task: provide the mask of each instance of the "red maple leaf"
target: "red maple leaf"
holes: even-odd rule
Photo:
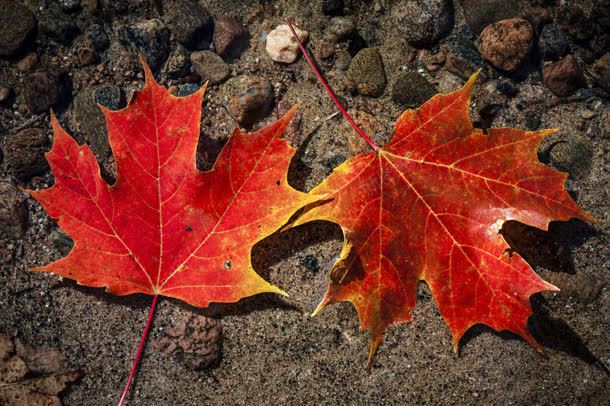
[[[194,164],[200,131],[201,105],[205,87],[189,96],[178,99],[157,83],[146,65],[146,86],[133,97],[126,109],[118,111],[103,110],[107,123],[109,140],[118,167],[116,184],[110,186],[101,178],[98,163],[87,146],[79,146],[60,126],[53,116],[54,145],[46,155],[55,177],[55,183],[50,189],[29,192],[74,240],[75,245],[67,257],[35,270],[55,273],[92,287],[105,287],[111,293],[118,295],[141,293],[154,295],[152,310],[136,361],[143,345],[158,295],[173,297],[203,308],[211,302],[234,302],[244,297],[264,292],[284,293],[260,277],[251,267],[250,252],[253,245],[282,226],[295,211],[316,198],[294,190],[287,182],[287,172],[294,149],[280,137],[292,118],[295,108],[277,121],[250,135],[236,129],[221,152],[213,168],[206,172],[199,172]]]
[[[327,292],[314,314],[329,302],[350,301],[357,309],[362,329],[368,330],[372,337],[369,365],[388,325],[411,320],[419,281],[426,282],[453,337],[455,349],[463,334],[474,324],[483,323],[498,331],[508,330],[521,336],[539,350],[538,344],[527,328],[527,321],[532,312],[528,298],[534,293],[557,288],[541,279],[517,253],[509,254],[509,246],[499,232],[504,221],[515,220],[546,230],[550,221],[577,218],[591,221],[591,217],[577,206],[563,187],[567,174],[552,169],[538,162],[537,151],[541,140],[556,130],[526,131],[509,128],[492,128],[486,134],[473,126],[468,116],[470,97],[476,78],[475,73],[461,90],[445,95],[436,95],[418,109],[405,111],[397,122],[391,140],[381,149],[360,130],[339,104],[344,114],[372,147],[373,151],[358,155],[342,164],[321,184],[310,192],[314,195],[325,196],[328,202],[314,207],[297,220],[294,226],[313,220],[327,220],[340,224],[346,240],[340,258],[332,269]],[[316,72],[331,96],[336,99],[320,74]],[[304,48],[301,49],[315,69]]]

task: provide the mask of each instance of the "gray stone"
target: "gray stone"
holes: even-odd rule
[[[95,156],[99,161],[105,160],[110,154],[106,125],[103,113],[98,107],[98,103],[112,110],[116,110],[120,108],[122,104],[122,94],[120,89],[113,85],[100,85],[87,88],[78,93],[74,101],[74,110],[75,126],[78,128],[82,138],[78,139],[82,143],[87,143]]]
[[[174,79],[182,77],[188,74],[190,66],[190,62],[187,50],[180,44],[176,44],[176,45],[168,57],[162,71],[168,78]]]
[[[461,0],[465,19],[467,24],[476,35],[480,34],[486,26],[501,20],[519,17],[523,14],[523,2],[519,0]]]
[[[462,34],[455,34],[447,38],[448,53],[445,62],[445,68],[451,73],[465,79],[469,78],[475,71],[485,66],[485,63],[480,53],[472,41]]]
[[[563,57],[568,52],[568,41],[566,36],[561,28],[554,24],[547,24],[541,31],[538,41],[538,47],[541,55],[544,60],[557,60]]]
[[[407,70],[399,73],[393,84],[392,83],[391,96],[392,100],[397,103],[409,107],[417,107],[424,103],[437,93],[437,91],[433,85],[425,78],[416,72],[411,70]]]
[[[2,32],[0,36],[0,56],[10,56],[20,49],[30,37],[36,26],[36,19],[29,9],[14,0],[0,0],[0,25]]]
[[[353,82],[360,94],[373,97],[380,96],[383,92],[387,83],[385,71],[382,58],[378,50],[374,48],[365,48],[360,51],[352,60],[348,69],[347,74],[348,78]]]
[[[61,76],[57,73],[52,71],[38,71],[27,75],[24,82],[23,95],[25,103],[31,113],[37,113],[48,112],[49,109],[59,102],[64,89]]]
[[[419,47],[427,47],[433,45],[440,39],[450,32],[453,25],[454,10],[451,0],[404,0],[396,5],[394,9],[395,20],[399,30],[405,33],[407,41],[414,46]]]
[[[60,7],[64,10],[69,12],[73,11],[80,7],[80,0],[59,0]]]
[[[143,54],[148,64],[152,70],[157,70],[162,67],[169,54],[169,31],[160,20],[156,19],[137,21],[132,24],[128,24],[121,26],[118,30],[118,38],[122,45],[133,52],[139,54]]]
[[[23,236],[27,228],[27,209],[25,205],[26,196],[20,190],[9,183],[5,182],[0,182],[0,233],[8,237],[17,239]]]
[[[48,146],[48,138],[42,130],[38,128],[27,128],[15,134],[9,135],[5,140],[2,147],[3,153],[7,164],[15,178],[22,182],[28,181],[34,176],[44,173],[48,168],[48,164],[44,156]]]
[[[230,74],[230,68],[219,55],[211,51],[200,51],[192,53],[190,59],[193,67],[201,77],[203,81],[210,81],[210,84],[216,84],[221,82],[228,78]]]
[[[354,33],[355,29],[355,25],[352,19],[347,17],[333,17],[330,21],[329,25],[327,30],[329,39],[334,42],[338,42],[346,40]]]
[[[164,13],[163,19],[176,40],[185,46],[191,48],[195,48],[201,46],[203,41],[209,45],[212,35],[212,20],[207,10],[196,0],[175,0],[163,2],[163,9]]]
[[[237,121],[241,125],[248,126],[262,119],[270,112],[274,97],[274,91],[270,81],[262,77],[247,75],[232,78],[224,85],[232,96],[229,101],[228,105],[230,113]]]

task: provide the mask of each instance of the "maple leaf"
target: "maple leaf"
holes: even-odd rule
[[[282,226],[296,210],[315,199],[292,188],[287,182],[287,172],[294,149],[281,137],[295,112],[296,106],[277,121],[250,135],[235,128],[211,171],[199,172],[195,165],[200,128],[201,105],[205,87],[190,96],[178,98],[156,83],[144,61],[145,87],[135,95],[124,110],[112,111],[102,108],[107,123],[109,142],[113,151],[117,168],[117,182],[110,186],[101,178],[98,163],[87,146],[79,146],[61,127],[56,118],[52,117],[54,140],[52,148],[46,155],[55,177],[55,184],[49,189],[29,192],[76,242],[67,257],[35,270],[49,272],[73,279],[83,286],[103,287],[115,295],[142,293],[155,294],[148,329],[158,295],[173,297],[199,307],[207,306],[211,302],[234,302],[244,297],[264,292],[284,293],[258,275],[252,267],[250,259],[252,246]]]
[[[368,367],[388,325],[411,320],[419,281],[426,282],[453,337],[455,350],[464,332],[477,323],[486,324],[497,331],[508,330],[522,337],[536,348],[541,349],[527,327],[527,321],[532,312],[528,298],[535,293],[558,288],[540,279],[517,253],[509,254],[509,246],[499,232],[504,222],[514,220],[546,230],[550,221],[577,218],[591,221],[591,217],[577,206],[563,187],[567,175],[550,168],[537,161],[537,151],[541,140],[556,130],[526,131],[509,128],[492,128],[486,134],[473,126],[467,114],[476,74],[461,89],[453,93],[436,95],[418,109],[405,111],[396,123],[391,140],[381,149],[357,127],[375,151],[357,155],[336,168],[328,178],[310,192],[328,199],[327,204],[317,204],[296,221],[293,226],[316,220],[333,221],[341,226],[345,240],[340,258],[332,269],[327,291],[315,314],[330,302],[349,301],[356,307],[362,328],[370,332],[372,338]],[[335,98],[320,74],[316,72],[331,96]]]

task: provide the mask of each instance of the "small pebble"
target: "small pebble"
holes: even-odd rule
[[[295,61],[299,53],[298,45],[288,25],[284,24],[278,26],[267,35],[266,50],[273,61],[287,63],[291,63]],[[309,36],[308,32],[295,27],[294,28],[297,34],[303,44],[307,41]]]
[[[530,23],[523,19],[515,18],[500,21],[486,27],[480,35],[480,48],[483,58],[489,62],[495,67],[501,70],[508,71],[514,71],[524,62],[532,48],[534,31]]]

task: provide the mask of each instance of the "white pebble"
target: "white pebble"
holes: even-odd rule
[[[267,35],[266,50],[272,60],[277,62],[290,63],[294,62],[298,55],[299,50],[298,45],[292,34],[291,30],[286,23],[278,26]],[[299,29],[295,27],[295,30],[301,42],[305,43],[308,38],[308,32]]]

